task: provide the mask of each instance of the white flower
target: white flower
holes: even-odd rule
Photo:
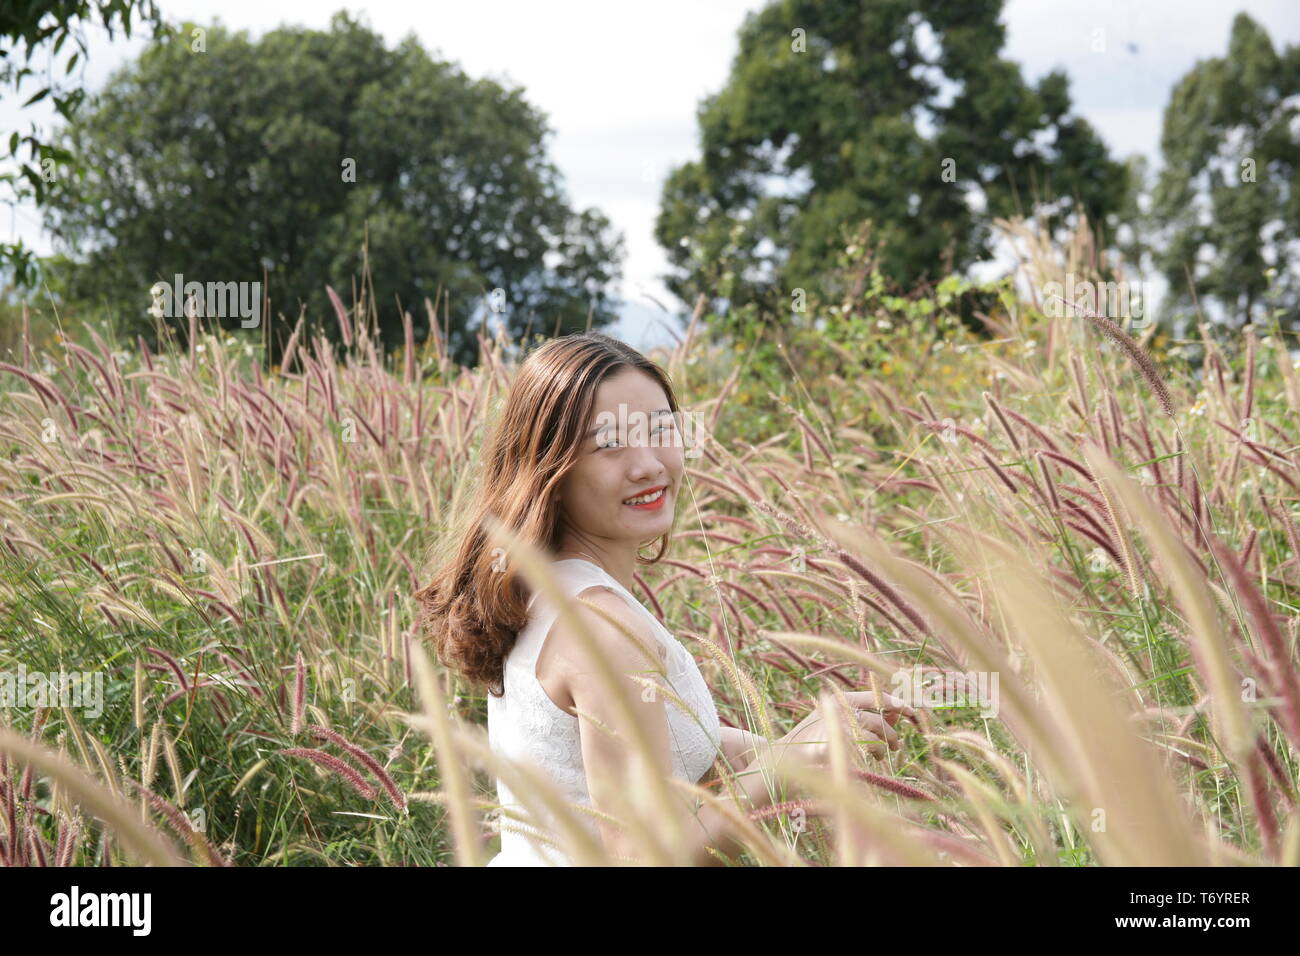
[[[205,351],[205,346],[202,344],[196,344],[195,349],[196,353],[201,353]]]
[[[887,319],[881,319],[877,321],[876,325],[878,329],[885,331],[891,330],[893,327],[891,322]]]

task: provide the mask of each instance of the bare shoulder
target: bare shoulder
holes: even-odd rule
[[[600,650],[613,665],[630,670],[642,670],[649,665],[645,652],[653,650],[661,664],[666,660],[665,648],[642,615],[632,608],[625,597],[606,585],[594,585],[579,592],[575,612],[580,622],[595,640]],[[590,651],[580,635],[561,618],[556,619],[546,644],[553,645],[554,660],[569,674],[592,671]]]

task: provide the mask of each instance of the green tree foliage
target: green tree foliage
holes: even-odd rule
[[[15,94],[21,94],[26,80],[39,77],[33,60],[43,52],[56,59],[71,37],[78,49],[69,51],[60,79],[50,79],[23,102],[25,108],[48,98],[60,116],[70,121],[85,95],[79,83],[69,86],[66,79],[80,63],[83,69],[87,50],[81,26],[98,18],[111,39],[117,26],[130,37],[133,17],[152,24],[156,33],[161,27],[161,17],[153,0],[5,0],[0,6],[0,87],[10,87]],[[15,129],[0,136],[0,159],[19,164],[18,171],[0,174],[8,205],[29,199],[41,204],[55,163],[71,170],[78,158],[46,142],[34,123],[25,134]],[[20,242],[0,245],[0,265],[13,273],[15,284],[23,287],[34,283],[38,270],[35,256]],[[27,161],[19,158],[24,146],[27,150]]]
[[[390,346],[403,338],[397,302],[413,316],[417,339],[429,334],[425,302],[445,293],[452,356],[469,365],[476,359],[475,332],[486,317],[517,337],[528,327],[547,333],[602,326],[616,317],[607,288],[618,276],[623,244],[599,211],[570,209],[557,170],[545,155],[546,120],[514,89],[466,77],[454,64],[435,61],[411,35],[390,51],[382,37],[339,12],[326,32],[286,26],[253,43],[245,33],[185,24],[113,77],[66,133],[67,149],[83,158],[89,171],[51,196],[47,226],[78,258],[66,291],[73,297],[106,300],[137,327],[151,328],[149,288],[181,272],[189,282],[264,281],[275,320],[270,341],[282,346],[300,311],[337,336],[325,286],[332,285],[347,303],[355,280],[369,266],[381,334]]]
[[[1068,82],[1062,72],[1049,73],[1034,87],[1026,86],[1016,65],[999,57],[1005,31],[999,20],[1003,0],[782,0],[746,18],[727,85],[698,109],[703,156],[674,170],[665,184],[655,233],[676,271],[664,281],[685,302],[702,292],[740,306],[754,303],[787,314],[795,287],[834,296],[826,270],[860,222],[872,220],[882,273],[892,282],[908,288],[988,256],[992,216],[1011,214],[1041,199],[1049,229],[1061,229],[1082,209],[1091,222],[1107,225],[1125,198],[1125,176],[1087,122],[1069,114]]]
[[[1199,303],[1231,325],[1278,319],[1282,328],[1300,328],[1300,279],[1295,270],[1300,232],[1300,46],[1289,46],[1279,57],[1263,29],[1243,12],[1234,19],[1227,56],[1200,61],[1176,86],[1165,112],[1161,142],[1163,164],[1152,198],[1151,218],[1159,236],[1152,256],[1170,286],[1162,308],[1162,321],[1193,304],[1189,274]]]

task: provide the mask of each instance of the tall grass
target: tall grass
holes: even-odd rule
[[[1095,279],[1097,255],[1085,230],[1059,251],[1016,222],[1002,227],[1025,243],[1026,296],[1007,287],[979,336],[955,319],[943,294],[895,298],[873,288],[817,325],[792,323],[776,348],[710,340],[699,308],[683,341],[658,355],[706,428],[701,457],[690,459],[673,551],[636,577],[641,598],[697,656],[725,723],[774,737],[848,688],[897,692],[899,675],[915,667],[954,688],[971,672],[998,675],[1000,706],[920,707],[900,752],[872,752],[846,725],[833,734],[826,768],[793,764],[769,782],[773,807],[747,814],[735,801],[736,779],[722,761],[698,785],[654,778],[636,741],[642,781],[612,813],[652,862],[680,863],[665,802],[700,797],[729,812],[748,849],[734,862],[763,865],[964,865],[1297,864],[1300,852],[1295,786],[1300,740],[1300,533],[1297,529],[1299,384],[1281,333],[1177,343],[1097,318],[1046,319],[1034,291],[1070,272]],[[580,863],[610,859],[585,825],[596,812],[567,805],[536,767],[504,761],[486,745],[484,694],[429,660],[412,629],[411,592],[425,582],[422,556],[465,496],[485,423],[512,378],[510,343],[483,338],[478,368],[454,367],[438,339],[382,356],[364,299],[350,310],[331,296],[349,343],[344,355],[295,331],[282,368],[263,374],[257,349],[230,336],[197,334],[189,350],[124,348],[90,328],[49,355],[27,343],[1,365],[0,669],[101,671],[108,681],[103,715],[18,707],[0,715],[0,855],[10,864],[88,864],[191,861],[201,865],[479,864],[492,855],[503,819],[493,795],[500,774],[529,809],[557,816],[556,842]],[[516,546],[522,573],[538,588],[554,587],[539,556]]]

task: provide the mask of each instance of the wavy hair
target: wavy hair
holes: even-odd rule
[[[552,502],[553,493],[578,459],[601,382],[628,367],[649,374],[663,388],[675,418],[680,410],[667,372],[628,345],[602,333],[589,332],[552,339],[534,349],[520,365],[481,454],[472,500],[442,539],[433,546],[435,572],[430,583],[413,594],[419,605],[417,628],[435,647],[439,662],[499,697],[504,694],[504,662],[527,618],[527,604],[531,594],[521,576],[510,569],[498,572],[482,522],[489,514],[549,556],[557,552],[561,505]],[[637,554],[638,564],[656,564],[668,550],[672,530],[661,536],[659,552],[650,559]]]

